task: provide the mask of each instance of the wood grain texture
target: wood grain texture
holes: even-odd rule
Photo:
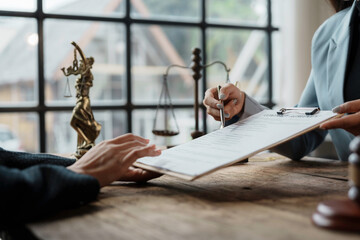
[[[318,202],[328,199],[345,197],[348,189],[347,176],[347,164],[338,161],[310,158],[296,162],[274,154],[264,154],[250,159],[248,163],[229,167],[192,182],[181,180],[167,176],[155,179],[144,185],[117,182],[110,186],[102,189],[98,201],[79,209],[65,211],[42,222],[33,223],[28,225],[35,235],[43,239],[182,239],[287,239],[324,239],[328,240],[349,239],[359,239],[360,235],[340,232],[326,231],[313,226],[310,219],[317,206]]]

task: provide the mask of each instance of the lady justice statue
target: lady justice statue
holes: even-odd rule
[[[101,130],[101,126],[94,118],[90,104],[89,92],[91,87],[93,86],[93,76],[91,72],[91,69],[94,62],[94,58],[92,57],[86,58],[83,52],[80,48],[74,41],[70,43],[75,47],[74,52],[74,58],[73,65],[68,67],[65,72],[65,68],[61,69],[65,76],[76,75],[80,75],[76,80],[75,86],[76,92],[76,97],[77,101],[72,114],[70,125],[74,128],[78,135],[77,142],[77,150],[74,156],[76,159],[80,159],[83,155],[95,145],[95,140],[98,136]],[[78,64],[77,55],[78,51],[81,57],[80,64]]]

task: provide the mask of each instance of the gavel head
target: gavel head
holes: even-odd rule
[[[360,204],[360,136],[357,136],[350,144],[350,149],[352,153],[349,157],[349,173],[350,187],[351,187],[348,193],[348,197],[352,200]]]

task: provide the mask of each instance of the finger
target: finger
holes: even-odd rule
[[[220,98],[225,101],[229,100],[236,99],[240,100],[240,97],[241,93],[239,89],[232,84],[230,83],[226,84],[220,89]]]
[[[242,109],[244,105],[245,99],[245,94],[243,93],[241,93],[240,99],[234,99],[226,104],[224,108],[225,115],[226,119],[230,119],[232,118],[239,113]]]
[[[345,103],[334,108],[333,111],[337,113],[354,113],[360,111],[360,100],[354,100]]]
[[[119,143],[126,142],[132,140],[137,140],[137,141],[145,143],[149,143],[149,140],[133,134],[132,133],[129,133],[122,135],[113,139],[109,140],[109,142],[115,143]]]
[[[127,181],[142,182],[146,182],[152,179],[162,176],[162,174],[145,170],[139,168],[135,168],[131,166],[132,167],[129,167],[128,171],[123,174],[118,180],[121,181]]]
[[[356,114],[348,115],[341,118],[330,120],[320,125],[320,128],[325,129],[331,129],[340,128],[345,129],[354,127],[360,125],[360,114],[358,113]]]
[[[215,88],[211,88],[206,91],[205,96],[203,102],[203,104],[207,107],[217,108],[217,104],[221,103],[220,102],[218,99],[217,94],[217,89]]]
[[[157,150],[155,145],[150,145],[143,147],[139,147],[131,150],[122,160],[122,164],[123,164],[128,167],[134,163],[137,159],[147,156],[157,156],[161,154],[161,150],[158,149]]]
[[[236,102],[238,102],[236,98],[235,100],[237,101],[231,101],[226,105],[225,105],[224,109],[225,117],[226,119],[230,119],[234,116],[240,112],[241,108],[241,106]]]
[[[154,149],[156,148],[155,145],[136,145],[136,144],[132,146],[130,145],[127,146],[129,147],[124,147],[120,149],[121,148],[114,147],[120,156],[118,156],[119,159],[123,158],[124,160],[126,156],[131,152],[135,150],[141,149],[145,147],[152,147]]]
[[[125,150],[130,149],[136,147],[142,147],[147,145],[149,143],[145,143],[137,140],[131,140],[133,141],[124,142],[126,143],[116,144],[114,142],[114,148],[121,151],[121,150]]]

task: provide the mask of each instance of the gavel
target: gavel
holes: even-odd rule
[[[358,204],[360,204],[360,137],[356,137],[350,144],[350,149],[352,153],[349,157],[349,170],[350,190],[349,188],[348,195],[349,199],[350,199]]]
[[[334,230],[353,231],[360,232],[360,138],[358,135],[350,144],[350,149],[352,153],[348,158],[349,162],[349,180],[350,188],[348,192],[348,198],[339,200],[330,200],[319,203],[316,212],[312,215],[312,220],[315,225],[320,227]]]

